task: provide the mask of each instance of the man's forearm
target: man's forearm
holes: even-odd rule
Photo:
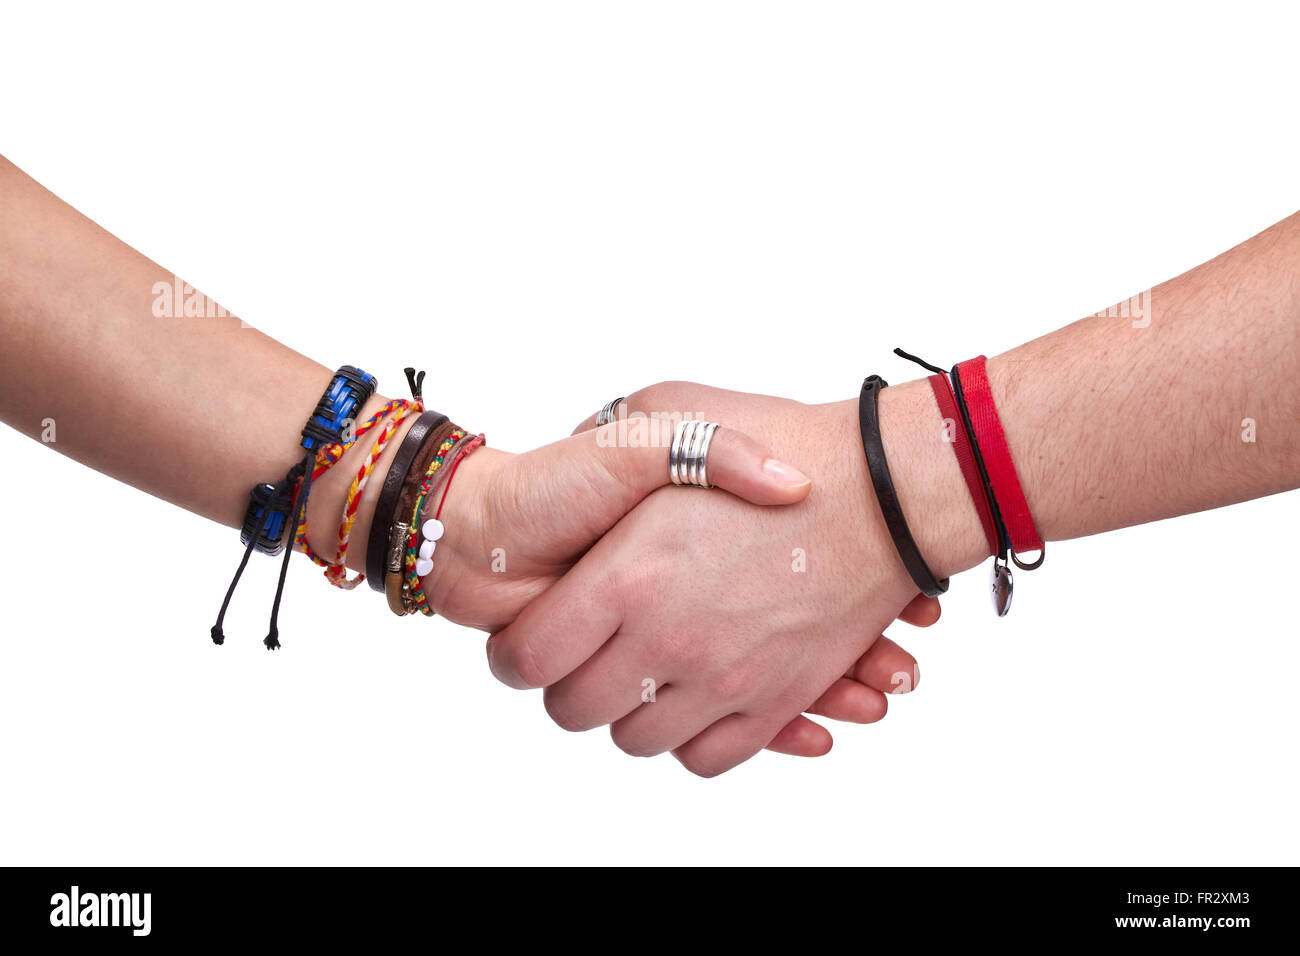
[[[1077,537],[1247,500],[1300,487],[1300,217],[1299,213],[1211,261],[1150,291],[1116,314],[1089,317],[989,360],[988,374],[1011,452],[1037,527],[1045,541]],[[987,554],[984,538],[927,384],[920,381],[885,391],[881,407],[886,446],[903,473],[900,493],[922,548],[942,574],[974,566]]]

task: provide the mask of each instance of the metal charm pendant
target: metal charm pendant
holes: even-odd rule
[[[1000,563],[995,557],[990,576],[990,591],[995,612],[1000,617],[1006,616],[1010,608],[1013,594],[1013,577],[1006,563]]]

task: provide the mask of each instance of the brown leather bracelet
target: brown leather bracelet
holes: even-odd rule
[[[371,588],[376,591],[384,591],[384,575],[392,529],[397,513],[396,508],[401,490],[416,458],[439,426],[448,421],[447,416],[435,411],[425,411],[415,421],[408,430],[381,487],[373,517],[368,540],[366,560],[366,576]]]
[[[397,616],[405,616],[410,613],[407,603],[405,575],[398,573],[386,573],[384,577],[386,598],[389,607]]]
[[[420,486],[429,466],[443,443],[459,427],[449,421],[444,421],[433,429],[405,473],[389,523],[389,536],[383,543],[384,562],[381,588],[387,595],[390,608],[398,615],[409,613],[403,600],[405,570],[403,546],[410,529],[409,525]],[[389,579],[397,579],[396,591]],[[395,563],[388,560],[395,557]]]

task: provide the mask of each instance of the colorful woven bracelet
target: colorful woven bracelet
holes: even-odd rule
[[[422,481],[414,503],[405,557],[407,583],[413,611],[418,611],[428,616],[433,616],[433,609],[429,606],[416,569],[418,553],[419,519],[424,502],[435,482],[435,477],[443,465],[449,452],[465,437],[466,432],[458,428],[449,434],[441,444],[430,464]]]
[[[410,403],[405,400],[396,399],[389,402],[380,410],[356,428],[349,441],[321,445],[318,451],[312,476],[313,482],[336,464],[347,451],[380,422],[404,405]],[[317,565],[327,569],[332,563],[317,555],[307,542],[306,535],[307,522],[305,507],[295,530],[295,545],[302,551]]]
[[[363,492],[376,463],[401,421],[409,414],[422,409],[421,402],[397,399],[390,402],[379,412],[358,429],[353,441],[345,445],[335,445],[324,448],[318,461],[315,473],[317,477],[338,460],[344,452],[377,423],[388,417],[369,454],[351,483],[340,525],[335,557],[332,561],[323,558],[312,550],[307,541],[307,512],[305,507],[295,534],[295,542],[314,563],[323,568],[326,579],[336,586],[349,591],[363,580],[364,576],[349,580],[346,575],[346,557],[351,534]]]
[[[384,427],[350,486],[339,530],[337,551],[334,563],[325,569],[325,578],[343,590],[351,590],[364,580],[364,574],[358,574],[355,578],[347,579],[346,557],[362,494],[378,459],[402,420],[413,410],[422,410],[420,403],[405,402],[395,412]]]

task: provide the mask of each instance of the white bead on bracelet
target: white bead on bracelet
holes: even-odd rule
[[[416,573],[421,577],[427,576],[433,569],[433,555],[436,548],[436,543],[442,536],[444,532],[444,527],[438,519],[432,518],[424,522],[421,528],[422,538],[415,567]]]

